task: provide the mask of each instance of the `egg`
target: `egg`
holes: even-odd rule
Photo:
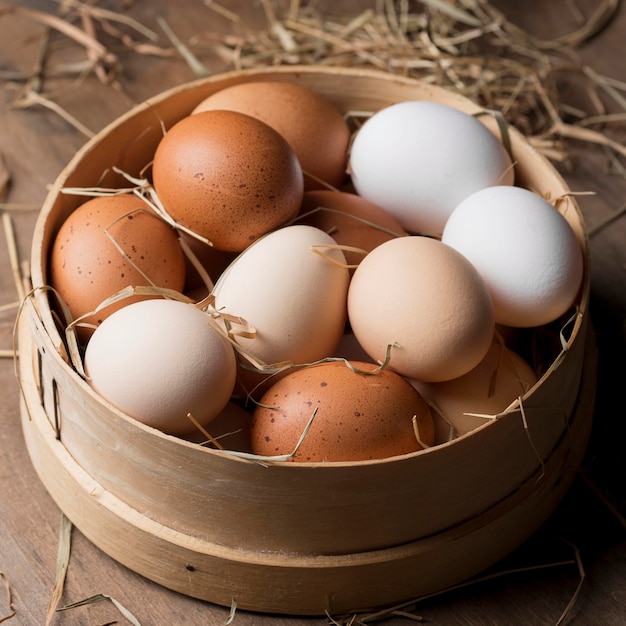
[[[351,179],[358,194],[379,205],[397,217],[406,230],[412,233],[439,236],[449,215],[462,199],[477,190],[497,184],[506,185],[514,183],[514,173],[511,159],[500,141],[474,116],[439,103],[424,101],[406,101],[391,105],[377,112],[363,124],[353,141],[350,157]]]
[[[483,360],[465,375],[452,380],[435,383],[426,383],[419,381],[410,381],[423,397],[437,409],[432,411],[435,424],[435,443],[442,443],[456,436],[461,436],[483,425],[505,410],[520,397],[524,395],[537,382],[537,375],[527,362],[519,355],[500,343],[494,342]]]
[[[292,460],[296,462],[332,462],[380,459],[415,452],[433,444],[434,438],[434,426],[429,408],[416,390],[400,376],[388,370],[378,370],[370,364],[357,362],[328,361],[293,371],[273,385],[263,396],[253,415],[251,427],[251,447],[255,454],[267,456],[287,455],[292,453],[310,421],[310,427]],[[417,425],[414,430],[413,417]]]
[[[128,286],[149,285],[180,291],[184,288],[186,273],[186,261],[175,231],[157,216],[143,200],[130,193],[117,195],[93,197],[74,210],[61,226],[52,244],[50,256],[50,283],[68,307],[74,319],[92,312],[107,299]],[[109,306],[99,312],[84,319],[85,323],[99,325],[109,314],[145,296],[132,296]],[[87,327],[77,327],[80,339],[87,340],[93,330]]]
[[[342,114],[325,96],[298,84],[275,81],[251,81],[227,87],[209,96],[195,108],[194,113],[218,109],[234,110],[262,120],[281,134],[289,143],[295,152],[303,169],[305,190],[322,187],[317,178],[334,187],[339,187],[346,177],[346,167],[350,130]]]
[[[292,225],[273,231],[250,246],[222,273],[213,290],[214,306],[218,313],[244,319],[255,331],[255,337],[236,336],[236,342],[255,358],[268,365],[287,361],[298,364],[311,362],[332,355],[342,336],[347,317],[346,304],[349,276],[342,251],[338,249],[333,238],[317,228],[306,225]],[[315,253],[316,248],[324,254]]]
[[[385,241],[397,237],[407,235],[396,218],[377,205],[356,194],[343,191],[322,190],[304,192],[298,223],[309,224],[328,232],[339,245],[358,248],[364,252],[343,250],[349,265],[358,265],[366,253]]]
[[[583,278],[583,252],[574,232],[562,214],[546,200],[532,191],[520,187],[496,186],[473,193],[461,202],[449,217],[442,235],[442,241],[459,251],[477,268],[491,293],[497,323],[515,327],[533,327],[549,323],[566,313],[577,297]]]
[[[128,415],[147,425],[169,434],[181,435],[192,432],[197,428],[187,416],[189,412],[204,427],[225,408],[233,391],[236,375],[236,361],[233,347],[223,333],[217,329],[206,313],[189,304],[174,300],[147,300],[128,305],[108,317],[95,331],[86,348],[84,362],[88,382],[100,396]]]
[[[155,152],[152,170],[153,183],[158,198],[169,215],[183,226],[208,239],[217,250],[240,252],[264,234],[286,222],[297,214],[302,200],[303,188],[302,170],[297,157],[285,139],[276,131],[260,120],[238,112],[217,110],[194,114],[181,119],[164,135]]]
[[[390,240],[378,246],[363,259],[353,275],[348,294],[348,313],[350,325],[356,339],[370,357],[379,362],[385,361],[389,350],[389,367],[404,376],[430,382],[452,379],[465,374],[479,363],[488,351],[494,332],[494,315],[490,294],[478,272],[462,254],[438,240],[415,235]]]

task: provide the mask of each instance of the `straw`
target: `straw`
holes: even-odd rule
[[[0,623],[3,623],[11,619],[17,615],[17,612],[13,603],[12,596],[11,587],[8,580],[7,576],[2,572],[0,572],[0,579],[2,583],[5,590],[8,608],[8,613],[3,616],[0,616]]]
[[[356,67],[372,67],[437,84],[465,95],[485,108],[501,112],[507,122],[528,136],[530,142],[548,158],[560,163],[571,160],[575,144],[581,143],[608,150],[607,158],[626,157],[626,150],[619,136],[626,120],[626,84],[581,63],[574,48],[594,37],[610,24],[618,9],[619,0],[604,0],[586,18],[571,8],[580,25],[574,31],[548,41],[540,39],[509,21],[505,15],[485,0],[396,2],[382,1],[361,13],[340,15],[318,11],[313,5],[292,0],[287,7],[277,1],[265,0],[259,4],[267,21],[267,28],[250,27],[221,3],[205,0],[206,10],[224,17],[237,32],[229,33],[202,32],[184,37],[173,30],[161,15],[155,19],[166,39],[155,30],[124,14],[72,0],[66,1],[59,15],[16,7],[0,8],[0,18],[13,13],[40,23],[47,29],[42,37],[39,58],[29,77],[24,77],[25,89],[13,106],[44,106],[88,137],[93,133],[78,119],[63,109],[52,94],[40,93],[44,77],[75,72],[94,72],[100,81],[118,88],[124,87],[115,72],[118,62],[133,54],[180,55],[197,76],[208,76],[210,66],[222,64],[218,71],[274,65],[313,64]],[[83,48],[88,62],[53,67],[48,41],[51,30]],[[561,76],[570,76],[579,82],[582,76],[592,109],[586,112],[566,100],[566,94],[559,86]],[[117,37],[120,44],[115,53],[103,43],[104,35]]]

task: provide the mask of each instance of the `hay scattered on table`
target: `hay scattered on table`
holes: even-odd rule
[[[57,611],[64,611],[105,601],[110,601],[117,609],[124,618],[133,626],[141,626],[139,620],[120,602],[108,594],[100,593],[82,600],[65,605],[57,609]]]
[[[154,29],[123,13],[104,9],[74,0],[63,0],[56,15],[12,6],[0,9],[0,19],[7,14],[18,15],[44,25],[39,54],[31,75],[21,77],[24,86],[13,104],[21,107],[46,106],[88,137],[93,133],[55,102],[54,94],[43,93],[44,78],[75,75],[83,78],[93,73],[100,81],[122,91],[124,87],[123,61],[133,54],[183,58],[197,76],[206,76],[213,67],[219,71],[273,65],[311,64],[375,68],[418,79],[456,91],[490,109],[498,111],[552,161],[569,162],[571,142],[589,144],[606,149],[614,170],[626,178],[626,167],[618,160],[626,155],[626,149],[619,137],[626,124],[626,83],[602,75],[580,61],[574,49],[596,35],[613,20],[620,0],[603,0],[588,17],[575,15],[581,25],[574,31],[551,40],[541,40],[512,23],[487,0],[378,0],[360,12],[342,15],[319,11],[316,3],[299,0],[264,0],[259,4],[266,23],[255,29],[218,1],[206,0],[207,20],[199,33],[186,34],[175,33],[160,15]],[[82,50],[83,60],[72,65],[55,65],[53,52],[60,36]],[[561,87],[563,78],[573,78],[586,94],[590,110],[585,111],[569,100]],[[232,24],[232,33],[206,31],[214,14]]]
[[[360,612],[333,618],[329,617],[330,623],[336,626],[356,626],[382,622],[395,616],[399,616],[419,622],[423,621],[423,617],[416,612],[420,604],[428,600],[445,595],[451,592],[476,586],[489,581],[542,570],[575,566],[578,577],[578,581],[567,604],[554,625],[559,626],[564,623],[570,614],[580,594],[586,576],[582,562],[579,549],[568,541],[561,540],[573,553],[573,558],[508,569],[497,569],[471,579],[449,588],[378,610]]]
[[[297,0],[286,2],[261,0],[267,26],[252,30],[220,2],[205,0],[208,23],[212,12],[232,22],[233,34],[204,32],[183,38],[159,18],[160,33],[126,15],[73,0],[62,0],[55,15],[14,6],[0,8],[0,19],[12,13],[43,25],[38,55],[29,75],[2,73],[0,79],[22,85],[13,105],[20,108],[45,107],[85,136],[90,137],[94,132],[57,102],[56,94],[45,90],[48,79],[74,77],[83,80],[92,75],[112,88],[123,90],[125,78],[120,60],[136,54],[169,59],[181,56],[197,76],[209,74],[208,67],[219,67],[219,71],[274,65],[312,64],[375,68],[445,87],[474,100],[486,108],[500,111],[506,120],[526,135],[535,147],[554,162],[568,163],[572,158],[572,142],[587,144],[605,152],[609,170],[626,179],[626,150],[621,139],[626,121],[626,83],[601,75],[579,61],[574,49],[608,26],[619,5],[619,0],[603,0],[575,31],[546,42],[517,27],[486,0],[380,0],[358,14],[334,15],[318,12],[313,4]],[[48,624],[61,597],[69,559],[70,523],[65,520],[61,527],[57,581],[49,604]],[[420,621],[413,611],[418,600],[380,612],[350,617],[332,624],[368,623],[396,615]],[[578,103],[570,102],[560,87],[562,77],[572,77],[584,85],[590,110],[582,110]],[[60,38],[75,45],[82,52],[80,60],[72,64],[54,64],[54,49]],[[574,604],[585,576],[577,549],[575,560],[537,567],[553,567],[576,564],[581,581],[558,623],[562,623]],[[15,613],[6,576],[1,573],[11,613],[0,620],[12,619]],[[61,608],[67,609],[97,601],[113,598],[102,594]],[[19,264],[12,253],[12,269],[20,292]],[[624,207],[608,218],[612,221],[624,215]],[[129,611],[118,605],[123,615],[134,623]],[[232,606],[228,624],[234,617],[236,604]],[[0,188],[5,191],[7,180],[0,180]],[[594,230],[606,227],[608,221],[598,225]],[[11,230],[9,217],[3,223]]]
[[[63,594],[66,576],[69,564],[71,549],[71,539],[73,526],[70,520],[62,513],[61,517],[57,555],[56,572],[55,583],[51,593],[46,619],[46,626],[50,624],[53,618],[59,602]]]

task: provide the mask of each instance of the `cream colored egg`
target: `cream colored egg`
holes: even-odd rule
[[[189,304],[171,300],[148,300],[131,304],[113,313],[96,329],[87,346],[85,357],[85,369],[91,386],[106,400],[130,416],[148,425],[170,434],[180,435],[194,431],[196,427],[188,417],[189,412],[201,425],[206,425],[222,411],[228,402],[234,387],[236,372],[236,363],[234,351],[229,341],[211,322],[208,315]]]
[[[351,327],[358,342],[373,360],[384,361],[389,350],[391,368],[405,376],[431,382],[451,379],[462,375],[477,365],[487,352],[493,338],[494,328],[493,306],[487,288],[476,270],[462,254],[437,240],[419,236],[410,236],[390,240],[377,247],[364,258],[353,275],[348,296],[348,311]]]
[[[349,282],[349,272],[345,264],[345,257],[332,237],[314,226],[294,225],[279,229],[267,235],[245,250],[221,275],[214,288],[215,308],[219,313],[243,319],[255,332],[254,338],[238,336],[237,341],[246,352],[268,365],[285,361],[296,363],[308,363],[333,354],[343,334],[346,320],[346,301]]]

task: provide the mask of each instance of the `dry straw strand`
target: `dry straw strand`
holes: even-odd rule
[[[60,611],[64,611],[108,600],[113,604],[129,623],[130,623],[134,626],[141,626],[139,620],[120,602],[108,594],[98,594],[76,602],[65,605],[56,610]]]
[[[554,626],[559,626],[564,623],[571,612],[581,592],[586,576],[579,549],[568,542],[565,542],[571,546],[575,554],[575,560],[579,575],[579,582],[573,594],[563,612]]]
[[[229,614],[227,618],[224,623],[224,626],[230,626],[234,621],[236,616],[237,608],[237,603],[235,598],[232,598],[230,610]]]
[[[455,90],[490,108],[501,110],[509,122],[528,136],[531,143],[552,160],[564,162],[569,159],[568,142],[586,142],[625,156],[626,151],[619,140],[589,127],[602,123],[601,90],[626,114],[625,85],[580,64],[572,49],[597,34],[609,24],[617,12],[619,0],[603,0],[586,19],[579,14],[580,27],[567,35],[546,41],[533,36],[511,22],[487,1],[418,0],[414,2],[382,0],[374,7],[356,14],[337,16],[321,13],[313,6],[293,0],[286,7],[272,0],[265,0],[261,3],[268,25],[267,30],[249,28],[247,35],[208,35],[209,51],[236,69],[270,64],[293,63],[374,67],[411,76]],[[95,70],[101,80],[112,82],[112,71],[118,59],[99,41],[95,23],[111,34],[111,24],[124,25],[147,39],[143,52],[169,56],[174,50],[159,48],[156,32],[125,15],[73,0],[62,3],[66,15],[81,16],[83,29],[63,17],[17,7],[0,9],[0,16],[10,13],[23,15],[61,33],[84,47],[91,59],[84,69]],[[41,58],[33,72],[21,106],[41,105],[51,109],[89,137],[91,132],[49,98],[39,93],[47,50],[45,34],[42,38]],[[596,109],[593,115],[577,111],[562,99],[553,76],[562,72],[589,78],[587,92]],[[157,19],[170,41],[199,77],[209,73],[200,57],[177,37],[162,18]],[[237,15],[213,0],[204,0],[206,7],[228,19],[242,32],[245,26]],[[117,33],[127,52],[140,52],[139,46],[125,35]],[[578,118],[571,124],[560,117],[567,112]],[[616,126],[623,119],[619,112],[610,118]],[[201,50],[202,37],[192,39],[197,50]]]
[[[157,33],[140,22],[134,19],[126,14],[117,12],[75,0],[63,0],[64,7],[69,7],[77,9],[81,13],[85,13],[98,20],[117,22],[129,27],[149,40],[153,42],[157,42],[159,38]]]
[[[204,65],[182,41],[178,37],[171,28],[165,19],[160,16],[157,19],[160,26],[171,42],[195,74],[199,77],[204,77],[209,75],[210,73]]]
[[[13,223],[11,216],[7,213],[3,213],[2,218],[9,254],[10,264],[15,284],[16,290],[20,300],[25,299],[24,281],[22,276],[16,239]]]
[[[87,33],[63,18],[43,12],[16,6],[8,6],[0,9],[0,18],[8,14],[15,14],[32,20],[54,29],[62,33],[82,46],[88,51],[94,54],[94,58],[99,62],[103,62],[109,70],[115,66],[117,62],[117,57],[109,51],[96,39],[88,35]],[[107,83],[111,79],[110,75],[106,77]]]
[[[71,549],[71,535],[73,526],[70,520],[62,512],[59,535],[59,542],[57,555],[56,576],[55,584],[51,594],[46,620],[46,626],[49,626],[54,616],[63,593],[66,576],[69,564]]]
[[[5,616],[0,616],[0,623],[3,623],[13,618],[18,614],[13,603],[11,587],[8,580],[7,576],[2,572],[0,572],[0,579],[5,590],[8,608],[8,612]]]
[[[213,444],[216,448],[220,450],[224,450],[224,448],[219,441],[208,432],[197,420],[192,413],[187,413],[187,417],[201,433],[205,436],[209,443]]]
[[[585,484],[615,518],[624,530],[626,530],[626,516],[624,516],[610,500],[598,487],[583,469],[579,470],[579,474]]]
[[[11,177],[6,161],[4,154],[0,152],[0,200],[3,200],[7,194],[11,179]]]
[[[626,214],[626,202],[618,209],[610,214],[598,223],[592,227],[588,229],[588,235],[590,238],[596,235],[606,227],[612,223],[619,218]]]
[[[534,442],[530,432],[522,396],[518,396],[518,402],[521,420],[530,445],[539,462],[540,462],[541,471],[537,477],[535,482],[539,483],[544,478],[545,472],[545,463]]]
[[[240,19],[239,15],[213,0],[204,0],[204,4],[211,10],[234,23],[239,23]]]
[[[578,597],[584,575],[581,558],[578,549],[573,546],[575,554],[573,559],[557,561],[497,571],[476,577],[449,588],[406,601],[396,605],[375,612],[359,614],[359,624],[367,624],[387,619],[396,612],[412,608],[421,602],[444,595],[451,592],[487,582],[493,580],[518,574],[575,565],[581,577],[580,581],[566,608],[561,615],[558,624],[562,623],[571,611]]]
[[[40,94],[33,90],[31,90],[20,100],[14,104],[14,108],[27,108],[35,104],[37,104],[52,111],[72,126],[82,134],[89,139],[96,134],[88,128],[56,102]]]

